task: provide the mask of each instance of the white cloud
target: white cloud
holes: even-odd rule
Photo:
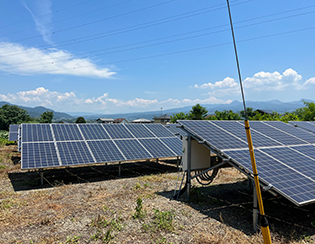
[[[304,90],[308,89],[313,85],[315,85],[315,77],[313,77],[309,79],[302,84],[298,84],[296,87],[297,90]]]
[[[198,103],[205,104],[215,104],[230,103],[230,100],[223,100],[213,97],[209,97],[205,99],[184,99],[180,100],[171,98],[160,101],[156,99],[149,100],[149,99],[136,98],[131,100],[126,100],[126,101],[109,97],[108,92],[98,97],[86,98],[80,98],[73,92],[65,92],[63,93],[55,91],[51,91],[43,87],[39,87],[34,90],[25,91],[21,91],[14,94],[0,94],[0,100],[6,101],[15,104],[33,107],[38,106],[47,106],[57,111],[91,111],[99,113],[114,113],[158,110],[162,107],[165,109],[183,106],[191,106]]]
[[[302,76],[297,73],[297,72],[290,68],[286,70],[285,70],[282,75],[280,73],[276,71],[272,73],[262,71],[257,73],[252,77],[247,77],[244,81],[243,83],[245,88],[256,91],[280,91],[289,86],[296,86],[298,83],[302,78]]]
[[[228,77],[227,76],[224,80],[215,82],[214,84],[209,82],[210,83],[206,83],[199,86],[196,84],[193,86],[196,88],[200,88],[204,89],[208,88],[213,89],[218,89],[233,88],[238,86],[238,84],[235,80],[235,79]]]
[[[82,59],[74,58],[72,54],[66,51],[54,49],[46,50],[44,51],[33,47],[29,48],[17,44],[5,42],[0,42],[0,70],[20,75],[41,74],[59,74],[79,76],[89,77],[110,78],[116,73],[106,68],[98,68],[88,59]]]
[[[45,42],[51,45],[53,45],[53,43],[51,39],[51,34],[53,29],[52,24],[53,13],[52,10],[52,4],[51,0],[41,0],[35,2],[33,7],[28,6],[24,0],[23,4],[26,9],[30,12],[35,23],[37,31],[42,35]],[[32,12],[31,7],[33,10]]]

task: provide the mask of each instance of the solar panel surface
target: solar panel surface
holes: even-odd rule
[[[19,125],[11,124],[9,127],[9,136],[8,140],[11,141],[18,141],[18,135]]]
[[[22,124],[22,133],[25,137],[22,142],[22,160],[23,169],[28,168],[37,168],[76,165],[106,162],[123,161],[141,159],[147,159],[159,157],[165,157],[180,156],[182,151],[177,148],[181,148],[182,142],[165,128],[160,124],[147,127],[142,124],[127,125],[119,124],[108,124],[106,125],[100,124]],[[47,156],[42,154],[46,153],[43,149],[39,150],[36,146],[31,145],[42,141],[51,147],[55,152],[54,157],[50,157],[52,163],[46,165],[41,159]],[[31,158],[32,150],[38,150]],[[159,139],[156,134],[164,136]],[[149,128],[156,133],[155,135]],[[166,139],[165,143],[162,139]]]
[[[289,121],[289,123],[300,128],[310,131],[314,133],[315,133],[315,122],[313,121]]]
[[[299,205],[315,202],[315,147],[313,142],[315,135],[283,123],[278,121],[267,122],[265,121],[250,121],[251,131],[255,138],[254,144],[257,167],[261,181],[267,185],[272,184],[275,190],[296,204]],[[238,121],[208,121],[180,121],[184,128],[196,137],[200,139],[206,139],[206,142],[223,153],[226,157],[230,157],[233,162],[252,173],[252,168],[248,148],[243,148],[243,144],[238,144],[235,138],[237,138],[245,144],[246,141],[244,125],[242,130],[240,126],[242,122]],[[236,144],[231,147],[231,140]],[[222,141],[213,138],[213,137],[219,137]],[[208,128],[210,124],[214,128]],[[222,135],[222,131],[227,132]]]

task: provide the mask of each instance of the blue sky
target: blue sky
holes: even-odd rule
[[[59,0],[19,0],[19,1],[0,1],[0,71],[1,79],[0,100],[29,107],[43,106],[59,111],[70,112],[121,113],[129,112],[150,111],[195,105],[196,103],[207,104],[229,103],[234,100],[241,100],[240,90],[230,29],[226,0],[118,0],[114,1],[90,0],[65,1]],[[275,0],[230,0],[246,101],[266,101],[276,99],[286,102],[304,99],[314,99],[315,85],[315,4],[313,0],[293,1]]]

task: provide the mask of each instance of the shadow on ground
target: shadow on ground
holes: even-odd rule
[[[76,167],[60,168],[43,170],[44,184],[41,186],[41,178],[38,170],[23,171],[15,172],[9,172],[8,175],[12,185],[15,191],[21,191],[26,190],[48,188],[66,184],[75,184],[93,182],[104,181],[113,179],[130,178],[146,175],[177,172],[176,160],[165,160],[160,163],[150,161],[121,163],[121,177],[118,176],[118,170],[119,166],[118,163],[114,164],[86,166]]]
[[[191,191],[189,203],[187,200],[187,195],[185,192],[179,199],[179,201],[185,202],[190,206],[203,214],[208,218],[212,218],[225,224],[241,231],[248,235],[254,234],[253,227],[253,200],[252,189],[250,192],[248,185],[248,180],[232,183],[213,185],[202,187],[193,187]],[[315,234],[315,204],[309,205],[302,207],[298,207],[283,197],[275,197],[267,192],[263,192],[263,200],[264,208],[269,222],[271,233],[274,238],[279,238],[288,242],[294,240],[299,240],[304,239]],[[171,199],[173,195],[173,190],[157,193],[167,198]]]

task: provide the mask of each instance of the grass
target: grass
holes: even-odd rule
[[[133,218],[138,219],[144,219],[146,217],[147,211],[143,208],[142,199],[139,197],[137,200],[137,205],[135,209],[137,211],[133,214]]]
[[[156,227],[160,230],[164,230],[171,231],[174,229],[173,220],[175,214],[174,210],[168,211],[160,211],[156,209],[154,209],[154,223]]]

